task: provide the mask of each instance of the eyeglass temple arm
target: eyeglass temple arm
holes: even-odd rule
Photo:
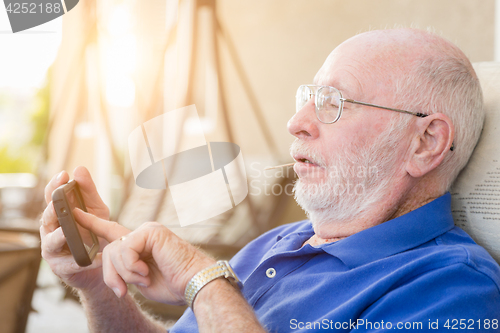
[[[374,107],[384,109],[393,111],[400,112],[413,115],[419,117],[424,117],[428,116],[427,114],[411,112],[409,111],[398,109],[386,107],[368,103],[357,101],[355,100],[342,98],[343,101],[346,102],[357,104]]]
[[[427,114],[411,112],[409,111],[398,109],[386,107],[381,106],[373,104],[357,101],[350,99],[341,98],[342,101],[357,104],[374,107],[404,113],[417,116],[418,117],[425,117],[429,116]],[[454,151],[455,147],[453,142],[450,148],[451,151]]]

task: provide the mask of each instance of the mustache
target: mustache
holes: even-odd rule
[[[290,145],[290,154],[292,157],[298,155],[305,156],[308,160],[321,167],[326,167],[327,165],[322,155],[316,151],[316,149],[310,147],[303,141],[297,139]]]

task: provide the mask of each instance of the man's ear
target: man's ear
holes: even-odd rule
[[[433,170],[441,164],[447,154],[453,153],[450,149],[453,143],[454,133],[454,127],[449,117],[441,113],[436,113],[417,120],[417,136],[411,144],[412,150],[406,166],[406,170],[410,176],[417,178],[421,177]]]

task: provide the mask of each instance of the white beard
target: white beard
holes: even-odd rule
[[[348,222],[358,215],[384,198],[391,189],[389,185],[391,176],[397,169],[396,163],[397,157],[396,147],[405,134],[398,125],[397,129],[391,126],[377,137],[372,145],[359,147],[349,143],[343,144],[337,155],[325,162],[319,154],[307,147],[304,141],[295,140],[290,149],[294,153],[299,152],[312,158],[314,162],[326,167],[328,176],[326,180],[314,182],[309,182],[299,178],[294,185],[295,199],[308,216],[315,228],[331,221]]]

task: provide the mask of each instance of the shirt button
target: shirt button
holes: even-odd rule
[[[269,278],[274,278],[276,275],[276,270],[274,268],[270,268],[266,270],[266,276]]]

